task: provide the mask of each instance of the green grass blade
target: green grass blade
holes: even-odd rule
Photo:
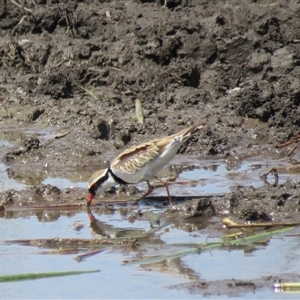
[[[201,244],[201,247],[192,248],[179,251],[168,254],[153,256],[145,257],[137,260],[133,260],[124,262],[124,264],[128,265],[135,264],[141,264],[154,263],[162,261],[166,259],[172,259],[185,256],[192,253],[196,253],[200,252],[209,251],[216,248],[220,248],[225,244],[223,243],[213,243],[208,245],[202,246],[204,244]]]
[[[37,273],[18,274],[6,275],[0,275],[0,282],[7,282],[14,281],[29,280],[38,279],[52,277],[66,276],[83,274],[90,273],[100,272],[100,270],[91,270],[87,271],[73,271],[57,272]]]
[[[283,282],[281,283],[276,283],[275,282],[274,287],[279,288],[288,288],[299,289],[300,291],[300,282]]]
[[[86,94],[95,99],[98,100],[98,97],[91,91],[81,86],[78,86],[79,88],[86,92]]]
[[[241,238],[227,242],[224,243],[227,245],[239,245],[239,244],[243,245],[247,245],[252,244],[271,237],[274,235],[280,234],[293,229],[295,227],[288,227],[282,229],[264,232],[257,234]]]
[[[295,227],[288,227],[290,228],[285,228],[268,232],[265,232],[246,237],[240,238],[236,240],[224,242],[220,242],[212,243],[204,245],[199,243],[199,247],[195,247],[181,251],[171,253],[162,255],[150,256],[135,260],[126,261],[123,263],[127,265],[134,264],[140,264],[153,263],[165,260],[166,259],[172,259],[185,256],[192,253],[203,252],[209,251],[220,248],[235,245],[245,246],[246,245],[252,244],[261,240],[272,237],[274,235],[286,232],[294,228]]]

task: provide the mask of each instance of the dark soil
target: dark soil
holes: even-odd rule
[[[37,173],[63,177],[67,172],[72,179],[86,181],[94,171],[108,164],[107,160],[127,147],[152,139],[173,133],[198,120],[209,119],[209,123],[180,149],[180,153],[214,157],[242,158],[255,153],[271,156],[281,154],[275,146],[299,134],[300,116],[300,51],[300,1],[218,1],[172,0],[65,1],[24,0],[19,7],[12,1],[2,0],[0,8],[0,100],[1,104],[0,119],[3,133],[15,127],[51,128],[53,134],[45,136],[25,134],[11,145],[0,149],[3,162],[7,164],[8,173],[14,178],[33,177]],[[242,187],[218,201],[211,200],[217,214],[228,210],[245,220],[270,221],[276,216],[296,215],[299,208],[299,183],[287,183],[277,187],[265,186],[264,191]],[[49,203],[65,202],[83,199],[86,190],[63,191],[55,187],[34,184],[31,191],[3,191],[0,198],[4,204],[39,204],[40,199]],[[134,103],[137,99],[141,101],[145,119],[144,125],[137,122]],[[136,194],[136,190],[131,188],[129,194]],[[292,158],[297,161],[297,149]]]

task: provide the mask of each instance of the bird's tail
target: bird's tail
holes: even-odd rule
[[[178,136],[182,136],[182,141],[184,141],[188,139],[191,135],[199,130],[200,130],[206,125],[207,121],[203,121],[201,122],[195,123],[195,124],[173,135],[174,137]]]

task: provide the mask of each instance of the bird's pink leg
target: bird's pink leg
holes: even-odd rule
[[[168,186],[168,181],[165,181],[159,178],[155,177],[155,179],[159,181],[165,186],[167,193],[170,206],[172,207],[173,205],[172,197],[171,197]]]
[[[141,200],[148,196],[150,194],[151,194],[154,188],[149,182],[150,181],[146,181],[148,186],[148,190],[144,195],[134,202],[134,206],[135,205]]]
[[[159,181],[165,186],[167,193],[170,206],[173,206],[173,203],[172,198],[169,191],[168,185],[168,181],[165,181],[159,178],[155,177],[155,179]],[[140,198],[133,203],[136,204],[141,200],[148,196],[150,194],[151,194],[154,188],[149,182],[150,181],[146,181],[148,186],[148,191]]]

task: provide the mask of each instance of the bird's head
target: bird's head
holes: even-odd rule
[[[87,199],[87,206],[90,206],[91,202],[92,202],[93,198],[101,192],[106,190],[110,187],[114,185],[115,184],[109,183],[111,182],[108,169],[101,169],[103,170],[96,171],[90,178],[88,182],[88,193],[89,191],[86,201]]]

